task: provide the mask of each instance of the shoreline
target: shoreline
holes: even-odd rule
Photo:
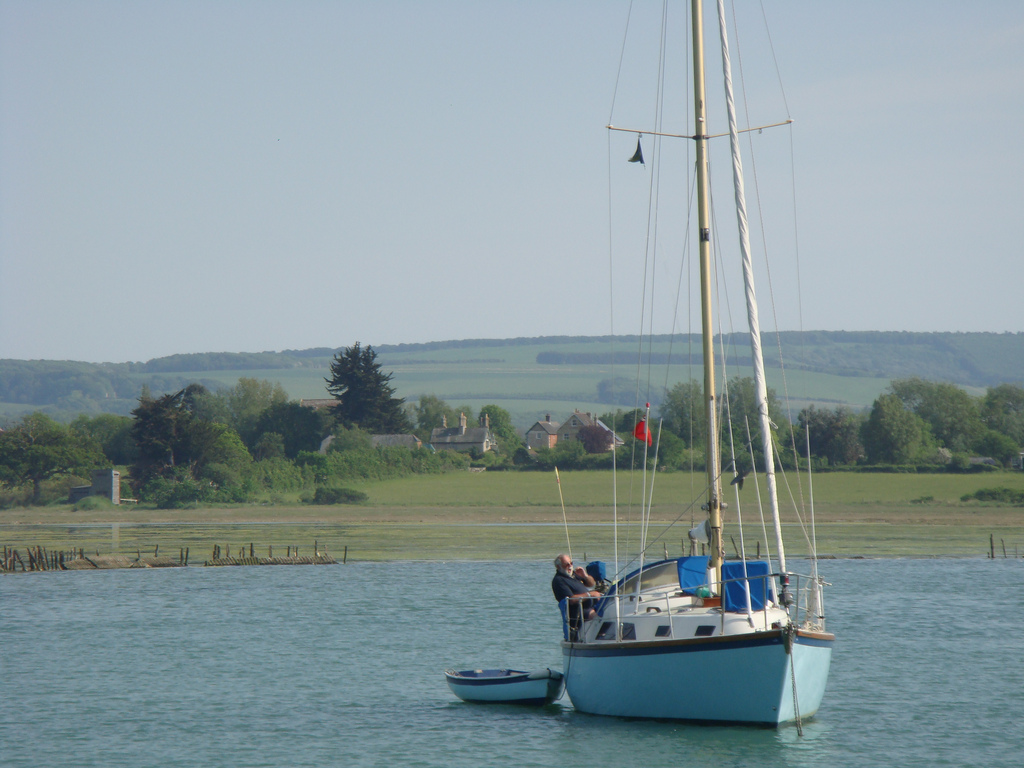
[[[78,510],[68,505],[0,510],[0,546],[127,554],[175,553],[188,548],[191,561],[208,560],[214,546],[284,552],[290,546],[310,553],[316,541],[338,556],[348,547],[349,560],[549,560],[567,548],[610,562],[616,552],[611,502],[615,480],[610,472],[562,472],[560,484],[544,473],[452,473],[353,483],[352,488],[365,492],[372,501],[361,505],[310,506],[286,499],[271,503],[164,510],[133,504]],[[1024,508],[960,500],[980,488],[1001,485],[1024,490],[1024,474],[915,476],[834,473],[815,476],[813,513],[819,557],[980,557],[1024,552]],[[647,537],[649,557],[689,554],[687,531],[703,518],[698,504],[661,502],[652,506]],[[748,554],[756,554],[762,529],[755,485],[733,500],[725,522],[725,554],[732,557],[740,547],[738,511],[743,515],[743,546]],[[636,551],[639,542],[639,488],[618,485],[619,554]],[[659,499],[693,499],[703,485],[702,476],[681,472],[658,474]],[[793,508],[781,512],[788,557],[803,558],[811,550]],[[804,494],[794,485],[789,494],[801,500]]]
[[[291,550],[303,554],[322,549],[340,560],[345,552],[348,561],[547,560],[570,548],[587,559],[615,560],[614,528],[607,522],[569,522],[569,546],[564,525],[548,522],[468,520],[402,521],[351,521],[325,518],[317,520],[207,520],[147,521],[141,520],[1,523],[0,544],[18,550],[40,547],[52,551],[83,550],[88,553],[146,556],[158,552],[175,556],[187,550],[191,563],[211,559],[214,547],[257,551],[261,556]],[[816,540],[819,559],[847,559],[988,557],[994,547],[996,557],[1015,558],[1024,552],[1024,528],[1019,513],[997,521],[993,515],[982,524],[967,525],[846,521],[817,521]],[[652,559],[689,553],[686,525],[653,522],[647,552]],[[811,548],[802,540],[798,523],[785,523],[788,558],[807,559]],[[639,528],[620,525],[619,553],[636,551]],[[749,558],[765,552],[753,534],[759,525],[745,528],[744,547]],[[738,531],[725,533],[726,557],[737,557],[740,547]]]

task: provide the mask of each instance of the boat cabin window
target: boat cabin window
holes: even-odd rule
[[[666,637],[670,635],[671,629],[669,625],[660,625],[656,628],[655,637]]]
[[[639,576],[641,578],[640,591],[661,587],[678,588],[679,584],[678,566],[675,560],[657,564],[649,568],[645,568]],[[627,595],[636,591],[637,581],[638,576],[634,576],[625,582],[619,591],[620,595]]]
[[[696,629],[695,636],[701,637],[705,637],[710,636],[714,633],[715,627],[714,625],[699,625]]]
[[[596,636],[595,640],[613,641],[616,639],[615,634],[615,622],[603,622]],[[631,623],[623,623],[621,640],[636,640],[635,625]],[[661,629],[668,629],[668,627],[658,627],[659,637]]]

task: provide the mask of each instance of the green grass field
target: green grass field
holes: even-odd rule
[[[455,407],[468,405],[476,414],[483,405],[496,404],[509,412],[515,425],[524,430],[548,413],[559,422],[575,409],[601,414],[617,407],[597,400],[597,388],[600,381],[615,377],[634,377],[636,368],[601,364],[544,365],[537,362],[538,352],[608,355],[610,347],[607,341],[566,342],[539,341],[530,344],[485,346],[464,348],[392,350],[380,354],[379,362],[395,376],[392,382],[398,395],[413,403],[423,394],[436,395]],[[810,403],[828,407],[844,405],[856,410],[867,408],[889,384],[889,378],[844,376],[792,369],[783,376],[781,368],[767,368],[769,384],[783,401],[788,393],[793,415]],[[219,382],[226,387],[234,386],[240,376],[280,383],[293,399],[327,397],[324,381],[329,372],[326,360],[322,368],[307,368],[181,372],[180,376]],[[698,366],[673,365],[666,378],[662,368],[654,387],[667,387],[702,375]],[[666,341],[654,344],[653,353],[668,354],[669,346]],[[619,353],[630,351],[625,342],[615,344]],[[746,369],[727,373],[731,375],[750,376]],[[672,354],[678,355],[682,350],[677,347]]]
[[[290,546],[310,555],[315,542],[340,560],[347,546],[349,561],[404,559],[548,559],[566,548],[566,523],[573,550],[590,558],[612,559],[614,552],[610,472],[562,472],[560,487],[549,473],[461,473],[352,484],[371,498],[366,506],[302,506],[289,499],[276,505],[242,505],[191,510],[155,510],[129,505],[81,512],[65,506],[0,511],[0,544],[19,549],[40,546],[50,549],[152,554],[158,546],[161,554],[176,555],[187,546],[193,563],[207,559],[215,543],[236,552],[251,543],[264,556],[271,546],[278,555]],[[823,473],[813,477],[818,553],[826,557],[984,556],[992,536],[998,556],[1024,554],[1024,508],[959,501],[961,496],[981,488],[1003,486],[1024,491],[1024,472],[969,475],[920,475]],[[686,552],[686,529],[703,513],[688,501],[703,489],[703,476],[663,472],[656,477],[649,550],[653,556]],[[639,534],[640,485],[621,472],[617,478],[620,552],[635,552]],[[741,496],[746,553],[755,554],[761,526],[754,486],[749,477]],[[799,519],[789,506],[782,512],[789,556],[802,557],[809,552],[800,521],[809,519],[810,507],[806,503]],[[735,499],[727,492],[726,549],[731,556],[740,545]],[[793,482],[792,497],[801,498]]]

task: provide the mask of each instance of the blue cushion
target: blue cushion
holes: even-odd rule
[[[763,609],[767,599],[772,597],[772,580],[767,576],[770,572],[768,563],[764,561],[746,561],[746,576],[749,581],[744,582],[744,563],[740,561],[722,563],[722,579],[724,583],[723,608],[727,611],[747,612],[746,585],[750,584],[750,599],[751,609],[755,611]],[[732,579],[740,579],[740,581],[728,581]]]
[[[678,558],[678,570],[680,586],[683,591],[688,594],[693,594],[697,587],[707,584],[707,578],[708,556],[691,556]]]

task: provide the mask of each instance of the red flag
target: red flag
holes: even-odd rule
[[[649,447],[653,445],[653,438],[651,432],[647,427],[646,420],[642,419],[636,426],[634,430],[634,436],[637,440],[646,441]]]

